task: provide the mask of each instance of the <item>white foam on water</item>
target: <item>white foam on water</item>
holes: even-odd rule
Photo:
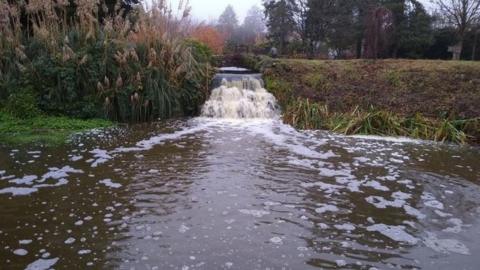
[[[405,137],[392,137],[384,136],[366,135],[352,135],[347,137],[358,139],[366,140],[381,141],[397,143],[412,143],[417,144],[422,143],[426,143],[426,141],[418,140]]]
[[[301,185],[302,187],[307,188],[317,187],[321,190],[327,194],[330,194],[338,192],[338,190],[343,189],[344,187],[339,185],[335,185],[322,182],[317,182],[313,183],[302,183]]]
[[[426,206],[440,210],[443,210],[444,208],[444,204],[436,200],[432,200],[430,201],[425,201],[424,203]]]
[[[443,218],[450,217],[453,215],[449,213],[448,213],[438,210],[434,210],[435,214],[436,214],[441,217]]]
[[[16,187],[9,187],[0,190],[0,194],[11,194],[14,196],[25,196],[29,195],[38,191],[38,189],[36,188],[17,187]]]
[[[90,166],[94,168],[99,166],[97,165],[103,164],[114,158],[108,153],[108,151],[100,149],[95,149],[89,152],[92,154],[93,154],[94,160]]]
[[[19,185],[33,185],[34,181],[38,179],[38,176],[34,175],[29,175],[22,177],[22,178],[10,180],[9,183],[13,183]]]
[[[91,250],[87,249],[82,249],[84,250],[79,250],[78,253],[78,255],[86,255],[91,253]]]
[[[115,149],[110,153],[123,153],[134,152],[147,151],[152,149],[157,145],[161,145],[167,141],[174,140],[178,139],[187,135],[191,135],[206,129],[215,123],[202,122],[201,124],[200,122],[195,126],[182,129],[182,130],[167,134],[162,134],[154,136],[146,140],[141,141],[137,143],[135,147],[120,147]]]
[[[326,152],[321,152],[313,150],[310,148],[305,146],[303,142],[308,139],[305,135],[299,132],[292,127],[284,124],[279,121],[273,120],[271,121],[252,122],[250,121],[244,125],[245,129],[252,135],[259,135],[266,139],[267,142],[279,147],[287,150],[290,152],[300,156],[316,159],[327,159],[337,155],[330,151]],[[319,142],[318,145],[324,144],[323,142]]]
[[[26,270],[46,270],[50,269],[58,262],[59,258],[53,258],[51,259],[39,259],[28,265],[25,269]]]
[[[384,186],[377,181],[369,181],[363,184],[364,187],[370,187],[377,190],[382,191],[390,191],[390,189],[388,187]]]
[[[457,234],[461,232],[462,232],[463,228],[463,221],[460,219],[456,218],[452,218],[448,220],[448,223],[452,224],[454,226],[445,229],[442,231],[447,232],[448,232]]]
[[[315,209],[315,212],[319,214],[322,214],[328,212],[335,212],[339,211],[338,207],[333,205],[322,205],[324,206]]]
[[[78,156],[74,156],[70,157],[70,161],[75,162],[79,161],[83,159],[83,156],[79,155]]]
[[[270,242],[274,244],[279,245],[283,244],[283,242],[282,238],[278,237],[274,237],[270,239]]]
[[[264,202],[264,205],[267,207],[279,206],[283,204],[276,202],[266,201],[268,202]]]
[[[26,239],[24,240],[19,240],[19,244],[22,245],[28,245],[32,243],[34,241],[30,239]]]
[[[406,203],[406,201],[401,199],[396,199],[392,201],[386,200],[385,198],[378,196],[370,196],[365,199],[368,203],[369,203],[380,209],[384,209],[388,207],[398,208],[402,208]]]
[[[410,194],[405,193],[400,191],[396,191],[398,192],[393,193],[392,196],[394,199],[403,200],[407,200],[412,198],[412,195]]]
[[[409,244],[414,245],[418,243],[419,239],[405,232],[405,227],[403,226],[392,226],[384,224],[376,224],[371,226],[367,227],[367,231],[374,232],[378,232],[387,237],[397,242],[404,242]]]
[[[75,243],[76,239],[72,237],[69,238],[63,242],[67,245],[70,245],[74,243]]]
[[[24,249],[17,249],[13,251],[14,254],[18,256],[26,256],[28,253],[28,251]]]
[[[69,177],[70,174],[81,174],[85,172],[83,170],[75,169],[70,166],[64,166],[63,168],[59,168],[53,167],[54,168],[49,168],[49,172],[45,173],[38,182],[43,182],[49,179],[54,179],[56,180]]]
[[[268,211],[260,210],[256,210],[240,209],[239,212],[246,215],[250,215],[255,217],[260,218],[266,215],[268,215],[271,213]]]
[[[422,213],[417,209],[409,205],[404,205],[404,209],[407,214],[416,217],[418,219],[422,219],[426,218],[426,215]]]
[[[62,186],[68,184],[69,181],[66,179],[62,179],[64,178],[60,179],[59,179],[57,183],[53,184],[43,184],[35,185],[32,187],[37,188],[54,187]]]
[[[344,223],[346,224],[340,224],[334,225],[335,228],[339,230],[348,231],[352,231],[356,229],[356,228],[353,224],[349,223]]]
[[[105,179],[101,181],[98,182],[110,188],[112,188],[117,189],[122,187],[122,185],[118,183],[115,183],[111,180],[113,179]]]
[[[427,236],[423,241],[426,246],[432,249],[437,252],[445,254],[454,253],[464,255],[471,255],[471,253],[467,246],[460,242],[460,241],[453,239],[439,239],[436,234],[429,232],[427,232]]]
[[[181,224],[181,225],[178,230],[180,233],[185,233],[189,231],[190,229],[189,227],[184,224]]]

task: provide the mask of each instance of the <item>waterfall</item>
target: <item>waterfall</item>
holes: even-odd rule
[[[240,75],[226,74],[218,74],[214,80],[214,85],[217,80],[216,87],[212,91],[210,98],[203,107],[202,112],[202,117],[217,118],[244,119],[254,118],[271,119],[279,117],[279,107],[276,98],[263,87],[263,82],[258,74],[247,75],[245,74]]]

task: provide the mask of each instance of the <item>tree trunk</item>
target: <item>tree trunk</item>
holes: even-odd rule
[[[480,29],[476,31],[475,34],[473,46],[472,53],[472,61],[475,61],[476,59],[476,51],[478,39],[478,35],[480,34]]]
[[[453,56],[453,60],[460,60],[462,55],[464,42],[465,38],[465,32],[466,32],[465,28],[461,28],[461,29],[458,36],[459,38],[459,42],[455,45],[458,47],[458,51],[456,51],[454,50]]]
[[[363,43],[362,45],[363,38],[358,38],[356,42],[356,58],[358,59],[362,58],[362,51]]]
[[[462,53],[463,49],[463,37],[461,40],[456,46],[458,46],[458,51],[454,52],[453,55],[453,60],[460,60],[461,58]]]

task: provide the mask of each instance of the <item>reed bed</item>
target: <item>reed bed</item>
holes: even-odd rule
[[[112,12],[107,12],[106,4],[100,0],[30,0],[27,5],[24,1],[0,2],[0,105],[6,106],[34,99],[33,109],[49,114],[88,118],[103,115],[114,121],[143,121],[174,116],[195,114],[206,95],[212,68],[202,46],[188,39],[190,21],[188,3],[181,3],[177,9],[173,9],[164,1],[155,1],[146,9],[139,5],[126,15],[117,4]]]

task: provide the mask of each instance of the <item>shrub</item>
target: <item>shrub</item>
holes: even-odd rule
[[[7,113],[15,117],[22,119],[29,119],[38,116],[41,112],[37,106],[37,101],[35,96],[31,88],[25,88],[11,94],[8,98],[6,102],[5,108],[4,108]]]

